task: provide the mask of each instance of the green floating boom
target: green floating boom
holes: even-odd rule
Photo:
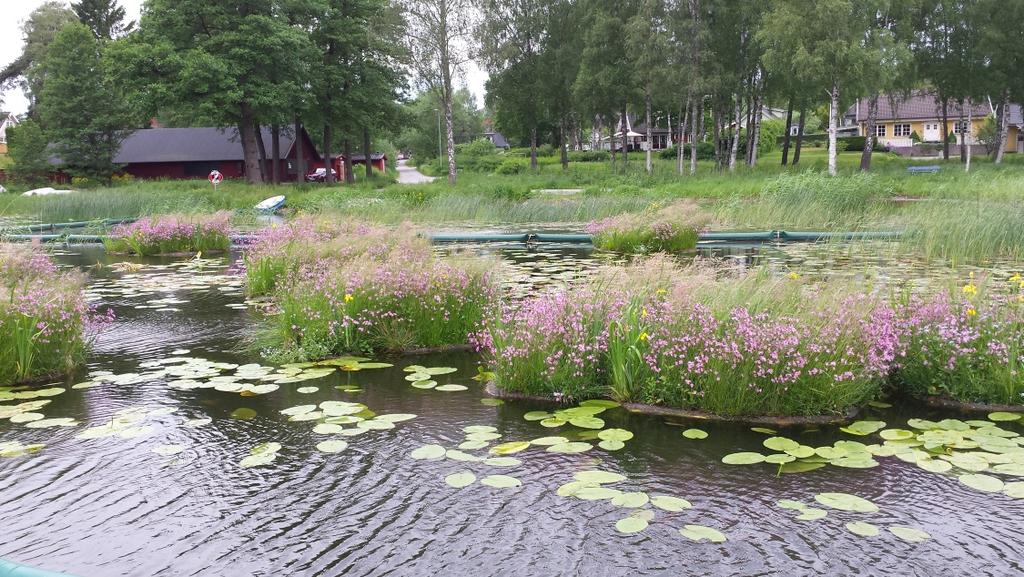
[[[53,572],[22,565],[11,561],[0,559],[0,577],[74,577],[68,574]]]
[[[698,235],[699,241],[738,242],[758,242],[813,241],[839,239],[844,240],[867,240],[871,239],[888,240],[899,238],[902,234],[897,231],[861,232],[800,232],[778,231],[736,231],[732,232],[705,232]],[[510,234],[494,233],[440,233],[427,236],[431,241],[439,243],[454,242],[547,242],[575,243],[592,243],[592,235],[575,233],[514,233]]]

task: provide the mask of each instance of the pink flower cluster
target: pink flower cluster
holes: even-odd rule
[[[230,211],[221,211],[210,215],[186,215],[174,214],[140,219],[134,222],[117,226],[113,228],[109,236],[116,237],[130,237],[135,238],[142,242],[153,243],[163,242],[202,235],[215,235],[230,236],[233,230],[230,224],[231,215]]]

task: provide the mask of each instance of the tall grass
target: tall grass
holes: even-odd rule
[[[89,312],[82,293],[84,279],[80,274],[58,271],[48,256],[37,247],[29,245],[0,245],[0,350],[0,386],[69,372],[83,359],[87,343],[84,331]]]

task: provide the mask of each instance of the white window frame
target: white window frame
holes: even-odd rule
[[[965,133],[970,134],[970,128],[968,121],[964,121],[962,122],[958,121],[954,123],[954,134],[961,134]]]
[[[877,124],[875,127],[875,138],[882,138],[887,137],[887,125],[883,124]]]
[[[911,124],[907,123],[899,123],[894,125],[894,137],[910,137],[912,130]]]

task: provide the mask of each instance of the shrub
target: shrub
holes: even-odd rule
[[[603,150],[590,150],[588,151],[569,151],[567,156],[570,162],[579,162],[583,163],[592,162],[606,162],[610,160],[610,152]]]
[[[208,215],[187,215],[175,214],[143,218],[132,223],[115,227],[104,241],[105,248],[111,253],[128,253],[143,256],[166,254],[208,252],[221,252],[230,249],[230,212],[224,211]]]
[[[505,158],[494,172],[500,175],[513,175],[520,174],[528,170],[528,161],[524,161],[523,159],[511,158]]]
[[[698,160],[712,160],[714,157],[714,144],[707,142],[699,142],[697,145],[697,156]],[[677,149],[675,144],[671,147],[663,150],[658,155],[663,159],[671,160],[677,158]],[[683,152],[685,158],[689,159],[690,149],[690,144],[686,143]]]
[[[588,224],[587,230],[593,237],[594,246],[601,249],[625,253],[678,252],[695,248],[699,230],[706,226],[711,219],[694,201],[681,201],[664,208],[653,206],[649,210],[642,213],[628,213],[608,218]]]
[[[915,144],[920,143],[922,139],[921,138],[919,134],[918,134],[916,130],[911,132],[910,138],[913,144]]]
[[[0,299],[0,385],[69,373],[83,358],[88,342],[85,334],[86,324],[90,321],[88,308],[82,293],[84,278],[78,273],[59,271],[46,254],[37,246],[19,245],[0,245],[0,281],[2,285]]]

